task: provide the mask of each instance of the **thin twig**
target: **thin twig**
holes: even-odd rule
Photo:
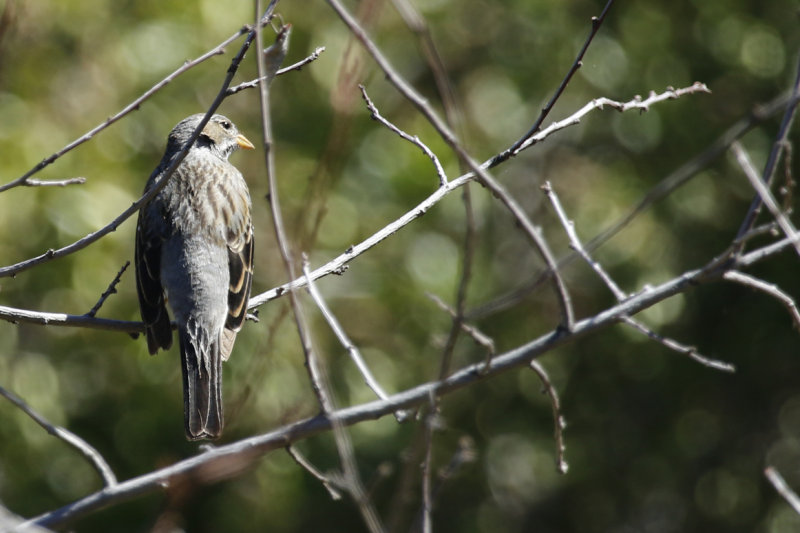
[[[403,131],[382,116],[369,97],[363,84],[359,84],[358,87],[370,113],[372,119],[378,121],[397,135],[420,148],[423,152],[433,163],[439,178],[439,186],[445,186],[448,181],[445,171],[438,158],[429,147],[422,142],[417,136],[412,136]]]
[[[29,187],[62,187],[79,184],[83,184],[87,181],[85,177],[76,177],[74,178],[69,178],[58,180],[43,180],[28,178],[21,184]]]
[[[318,308],[339,341],[348,353],[363,377],[368,387],[381,399],[386,399],[388,396],[374,377],[358,349],[348,336],[337,319],[330,310],[321,294],[317,288],[315,283],[310,279],[310,274],[308,270],[308,265],[304,256],[303,269],[303,273],[308,281],[308,290]]]
[[[731,149],[734,153],[739,164],[748,180],[760,198],[761,203],[765,205],[787,237],[795,239],[795,249],[800,256],[800,236],[792,223],[781,209],[768,187],[756,171],[744,147],[737,141],[731,144]]]
[[[363,486],[356,464],[354,450],[350,439],[342,424],[331,414],[333,433],[339,455],[343,473],[342,486],[351,496],[356,503],[369,530],[373,533],[384,532],[384,527]],[[317,375],[311,377],[318,380],[315,386],[319,388],[320,395],[324,404],[328,409],[325,413],[332,413],[337,408],[333,392],[330,388],[325,368],[321,361],[317,361],[312,352],[309,360],[315,363],[317,370]],[[309,280],[308,287],[310,292],[319,294],[313,282]],[[304,256],[303,269],[304,274],[308,276],[308,267]]]
[[[464,329],[465,321],[465,313],[467,305],[467,294],[472,274],[472,267],[475,254],[476,226],[470,186],[469,184],[464,187],[462,194],[462,201],[465,213],[465,229],[463,239],[463,251],[461,261],[461,270],[456,295],[455,307],[451,315],[453,320],[443,349],[441,353],[439,377],[443,379],[450,371],[452,360],[459,334]],[[486,362],[494,355],[493,341],[490,348],[487,352]]]
[[[474,326],[462,320],[458,322],[460,330],[464,332],[477,344],[485,348],[487,352],[484,361],[487,366],[495,353],[495,344],[492,338],[487,335]],[[458,312],[436,295],[432,293],[425,294],[441,309],[448,313],[456,324]],[[440,372],[440,379],[446,376],[447,372]]]
[[[0,268],[0,277],[12,276],[20,272],[54,259],[68,255],[82,249],[115,230],[163,189],[181,163],[210,118],[226,96],[226,91],[237,71],[239,66],[255,35],[251,29],[244,42],[231,62],[220,90],[204,116],[184,146],[171,160],[169,166],[165,169],[159,182],[106,226],[87,235],[71,244],[55,250],[50,249],[40,255],[12,265]],[[22,184],[30,175],[51,163],[59,156],[91,138],[95,134],[137,107],[143,99],[150,96],[176,76],[185,71],[186,65],[194,64],[222,52],[222,45],[193,61],[186,63],[167,78],[152,88],[122,111],[79,139],[44,161],[25,175],[11,183],[7,184],[6,188]],[[248,28],[244,28],[223,43],[226,44],[238,38]],[[0,186],[0,193],[4,189]]]
[[[268,191],[267,197],[277,242],[284,268],[289,279],[296,278],[296,270],[285,229],[278,191],[274,160],[269,91],[269,86],[274,73],[267,70],[267,52],[279,59],[270,58],[270,64],[276,69],[287,52],[288,38],[291,26],[283,26],[279,31],[274,44],[267,51],[256,54],[258,73],[261,117],[266,176]],[[312,348],[307,319],[294,290],[290,290],[289,297],[295,323],[305,358],[305,364],[313,391],[323,412],[329,412],[333,409],[330,400],[326,396],[323,389],[321,371]],[[257,50],[263,50],[262,32],[259,28],[256,32]],[[258,18],[260,11],[260,0],[256,6]]]
[[[207,52],[196,58],[185,62],[178,68],[146,91],[139,97],[131,102],[120,111],[66,146],[44,159],[34,167],[18,178],[1,186],[0,193],[16,186],[25,185],[27,180],[33,175],[52,163],[65,154],[80,145],[86,142],[100,132],[130,113],[139,109],[141,104],[183,73],[212,57],[223,54],[226,47],[241,36],[249,32],[250,28],[244,27]]]
[[[768,189],[771,185],[776,168],[781,156],[794,120],[795,114],[800,98],[800,59],[799,57],[795,80],[790,91],[790,97],[786,106],[780,127],[761,176],[761,181]],[[745,233],[754,225],[762,204],[762,198],[760,194],[755,196],[737,234],[737,237]]]
[[[554,438],[556,446],[556,467],[558,472],[565,475],[570,467],[565,459],[565,446],[563,432],[566,427],[566,423],[561,412],[560,402],[557,391],[553,385],[544,367],[535,360],[531,360],[529,367],[537,374],[543,385],[543,392],[547,394],[550,400],[552,411],[554,426]]]
[[[48,421],[41,415],[34,410],[23,400],[11,392],[0,386],[0,394],[20,409],[50,434],[64,441],[83,455],[100,475],[103,480],[106,487],[111,488],[117,484],[117,480],[113,472],[108,464],[97,450],[84,440],[75,434],[64,428],[53,424]]]
[[[422,533],[432,533],[432,513],[433,509],[432,496],[432,482],[433,444],[434,432],[438,424],[438,402],[432,390],[429,396],[428,409],[424,419],[424,454],[422,466],[422,502],[421,525]]]
[[[729,270],[722,275],[724,279],[730,281],[746,286],[766,294],[778,300],[788,311],[793,321],[795,328],[800,329],[800,314],[793,298],[774,284],[768,283],[755,277],[739,271]]]
[[[786,500],[796,513],[800,514],[800,497],[791,489],[777,470],[774,467],[770,466],[764,470],[764,474],[779,494]]]
[[[568,236],[572,249],[576,251],[599,276],[619,302],[624,301],[628,296],[605,271],[599,263],[593,259],[585,249],[574,227],[574,223],[567,216],[556,193],[548,181],[541,187],[550,200],[564,229]],[[629,316],[624,316],[623,321],[654,340],[671,349],[685,355],[706,366],[720,370],[731,372],[736,371],[733,365],[702,356],[694,347],[685,346],[672,339],[667,338],[655,332],[640,322]]]
[[[630,316],[622,318],[624,322],[647,336],[651,339],[660,343],[669,349],[685,355],[697,362],[707,367],[726,372],[734,373],[737,370],[733,364],[722,361],[709,358],[702,355],[698,352],[696,347],[684,345],[670,338],[665,337],[657,333],[640,322]]]
[[[295,462],[315,478],[322,483],[322,484],[328,492],[332,499],[337,501],[341,499],[341,493],[333,485],[333,481],[326,477],[309,462],[292,446],[288,445],[285,449]]]
[[[304,59],[294,64],[284,68],[279,69],[275,74],[275,77],[285,74],[292,71],[300,71],[305,66],[318,59],[322,53],[327,49],[323,46],[315,49],[315,51]],[[256,79],[241,83],[233,87],[231,87],[226,91],[226,95],[230,96],[244,90],[258,87],[261,78]]]
[[[570,241],[571,246],[597,274],[603,281],[618,301],[622,301],[628,296],[605,271],[599,263],[593,259],[585,249],[580,240],[575,229],[573,221],[568,218],[563,208],[557,195],[548,180],[541,187],[550,201]]]
[[[627,102],[621,102],[603,97],[598,98],[588,103],[570,118],[577,123],[584,116],[594,109],[602,109],[609,107],[621,112],[633,110],[648,111],[651,105],[668,100],[673,100],[689,94],[704,93],[711,93],[707,86],[700,82],[696,82],[690,86],[679,89],[668,87],[664,92],[658,93],[651,91],[647,98],[643,99],[639,96]],[[517,146],[510,149],[511,155],[515,155],[539,142],[556,131],[563,129],[569,125],[562,120],[554,123],[547,127],[528,136]],[[503,160],[501,155],[500,160],[492,159],[490,165],[494,166]]]
[[[794,239],[787,237],[785,238],[747,253],[737,258],[736,257],[735,266],[741,268],[748,267],[768,257],[794,246]]]
[[[783,211],[789,211],[793,203],[794,193],[796,185],[792,171],[793,159],[793,146],[787,141],[784,142],[784,158],[783,162],[784,170],[784,184],[780,189],[781,194],[783,197]]]
[[[117,294],[116,285],[120,282],[122,274],[123,274],[130,264],[130,261],[126,261],[107,288],[102,294],[98,301],[86,315],[89,317],[95,317],[97,312],[98,312],[108,297],[113,294]]]
[[[555,104],[563,93],[573,76],[582,65],[582,60],[585,54],[604,21],[607,14],[613,4],[613,0],[608,1],[601,13],[598,17],[592,17],[592,26],[590,32],[581,49],[574,60],[572,65],[551,98],[542,110],[539,116],[528,132],[524,135],[508,149],[494,157],[489,164],[489,169],[516,155],[526,147],[538,141],[533,140],[536,135]]]
[[[0,319],[16,324],[20,323],[45,326],[57,326],[74,327],[122,332],[132,334],[144,333],[144,327],[142,323],[137,321],[129,321],[90,317],[85,314],[81,315],[74,315],[59,313],[35,311],[5,306],[0,306]]]

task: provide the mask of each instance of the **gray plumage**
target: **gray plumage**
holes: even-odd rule
[[[214,114],[166,186],[140,211],[136,235],[136,267],[137,289],[149,352],[154,355],[159,348],[168,349],[172,343],[171,323],[165,305],[168,301],[177,325],[182,365],[186,437],[191,440],[220,437],[223,425],[221,386],[221,362],[229,358],[237,332],[243,324],[252,281],[253,232],[249,192],[241,174],[227,159],[238,148],[254,148],[226,117]],[[149,178],[145,190],[149,190],[159,181],[171,160],[185,144],[202,119],[202,113],[185,118],[169,134],[166,151],[159,165]]]

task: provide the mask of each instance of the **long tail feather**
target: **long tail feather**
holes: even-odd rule
[[[215,439],[221,435],[223,424],[223,416],[221,386],[221,359],[219,338],[210,340],[192,334],[185,328],[179,328],[179,336],[184,392],[184,408],[186,437],[190,440]]]

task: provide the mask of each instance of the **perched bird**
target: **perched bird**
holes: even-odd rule
[[[165,304],[169,303],[177,325],[183,377],[185,430],[188,440],[219,438],[223,425],[223,414],[221,388],[221,362],[229,358],[236,335],[244,321],[251,287],[253,255],[253,231],[250,196],[243,176],[227,159],[238,148],[253,149],[253,144],[243,136],[229,119],[220,115],[213,115],[165,187],[140,211],[137,225],[135,253],[137,291],[150,354],[155,354],[159,348],[168,349],[172,343],[171,325]],[[165,154],[146,184],[145,191],[155,186],[161,179],[173,158],[188,141],[204,115],[195,114],[179,122],[169,134]]]

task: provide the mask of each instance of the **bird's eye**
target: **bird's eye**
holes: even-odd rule
[[[221,126],[226,130],[230,130],[232,126],[231,122],[227,121],[223,121],[222,123],[221,121]]]

